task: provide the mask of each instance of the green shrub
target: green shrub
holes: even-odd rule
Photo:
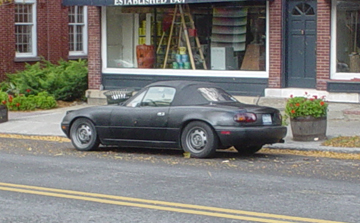
[[[60,66],[58,68],[61,70],[58,72],[54,72],[49,74],[47,82],[43,84],[46,86],[47,91],[52,93],[57,100],[72,101],[78,99],[83,99],[85,96],[85,92],[88,86],[87,79],[87,73],[88,73],[86,60],[81,60],[79,61],[71,61],[67,62],[63,61],[59,62]]]
[[[47,93],[48,92],[41,92],[37,95],[31,95],[27,96],[23,94],[16,95],[14,96],[9,94],[5,92],[0,92],[0,98],[1,104],[6,105],[10,111],[22,111],[40,109],[50,109],[56,107],[57,105],[55,98]]]
[[[35,96],[34,95],[34,99],[33,99],[36,104],[36,107],[42,109],[50,109],[56,107],[57,105],[56,101],[54,97],[49,95],[47,92],[42,92]]]
[[[87,88],[87,76],[88,72],[86,60],[68,61],[60,60],[57,65],[45,60],[43,60],[32,65],[26,63],[25,70],[12,74],[7,74],[8,80],[0,85],[1,90],[12,94],[36,95],[42,92],[47,92],[57,100],[72,101],[82,99],[85,97],[85,92]]]
[[[4,105],[8,102],[8,94],[6,92],[0,91],[0,103]]]

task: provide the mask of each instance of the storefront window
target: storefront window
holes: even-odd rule
[[[338,0],[337,3],[337,53],[337,72],[343,72],[360,73],[360,10],[360,5],[358,0]]]
[[[235,2],[237,3],[173,5],[148,7],[106,7],[106,16],[107,68],[113,68],[173,69],[222,70],[238,70],[265,71],[266,51],[266,2]]]

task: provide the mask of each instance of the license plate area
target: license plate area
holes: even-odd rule
[[[272,119],[270,114],[263,114],[262,116],[262,120],[264,125],[271,125],[272,123]]]

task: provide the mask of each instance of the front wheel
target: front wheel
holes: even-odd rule
[[[183,150],[190,153],[191,157],[198,158],[203,158],[210,157],[214,155],[218,146],[218,140],[212,128],[208,124],[199,121],[195,121],[188,124],[184,129],[181,136],[181,142]]]
[[[262,145],[257,145],[247,146],[243,146],[237,145],[239,146],[234,146],[236,150],[237,150],[239,154],[244,155],[251,155],[255,153],[261,149],[262,147]]]
[[[100,144],[94,124],[88,119],[84,118],[80,118],[75,121],[71,127],[70,132],[70,138],[72,142],[72,143],[77,150],[84,151],[89,151],[98,148],[99,144]]]

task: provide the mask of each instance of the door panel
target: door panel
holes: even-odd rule
[[[126,102],[123,106],[113,109],[111,116],[111,125],[112,139],[114,140],[131,143],[144,144],[147,142],[156,143],[164,141],[167,131],[170,106],[176,92],[176,90],[171,87],[155,86],[138,93],[137,96]]]
[[[286,46],[287,49],[286,54],[285,72],[286,71],[287,86],[292,87],[315,88],[316,84],[316,7],[316,1],[288,1],[287,19]]]
[[[111,116],[111,125],[112,135],[113,139],[120,140],[125,140],[156,141],[162,141],[166,133],[169,107],[128,107],[122,106],[118,109],[114,109]]]

